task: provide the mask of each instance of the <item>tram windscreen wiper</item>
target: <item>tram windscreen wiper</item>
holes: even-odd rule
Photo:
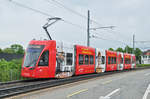
[[[31,67],[35,66],[36,65],[36,61],[39,59],[36,59],[32,61],[29,65]]]
[[[23,66],[26,67],[34,67],[36,65],[36,61],[39,59],[34,59],[34,60],[30,62],[27,66]]]

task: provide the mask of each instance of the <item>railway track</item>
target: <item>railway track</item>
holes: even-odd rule
[[[3,98],[13,96],[19,94],[28,92],[41,89],[57,86],[65,84],[72,83],[78,81],[84,80],[97,77],[102,76],[114,74],[116,73],[127,72],[138,70],[149,69],[150,67],[142,67],[138,68],[131,70],[118,71],[112,72],[108,72],[97,74],[84,75],[71,77],[70,78],[60,79],[50,79],[52,80],[47,79],[41,80],[25,81],[18,82],[14,83],[16,82],[12,83],[15,85],[13,86],[8,86],[8,83],[6,84],[1,85],[0,90],[0,98]],[[7,87],[3,87],[1,86],[6,86],[7,84]]]
[[[42,82],[47,80],[49,79],[40,79],[42,80],[38,79],[31,79],[27,80],[24,80],[12,81],[4,83],[0,83],[0,89],[11,87],[16,86],[26,85],[34,82]]]

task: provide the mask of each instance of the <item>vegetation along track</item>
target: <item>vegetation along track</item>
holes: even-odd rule
[[[46,79],[38,80],[22,81],[18,83],[18,81],[16,84],[14,83],[13,82],[14,86],[7,86],[7,88],[5,87],[2,88],[1,86],[0,91],[0,98],[2,98],[12,96],[14,95],[23,93],[32,91],[41,89],[51,87],[57,86],[69,83],[73,83],[72,82],[84,80],[97,77],[102,76],[109,75],[117,73],[125,72],[126,71],[130,72],[131,71],[146,69],[150,68],[150,67],[138,67],[138,68],[131,70],[118,71],[114,72],[108,72],[97,74],[92,74],[86,75],[76,76],[68,78],[62,79],[52,79],[50,80]]]

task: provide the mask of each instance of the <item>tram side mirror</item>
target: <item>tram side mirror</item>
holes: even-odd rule
[[[41,56],[39,61],[38,66],[48,66],[49,60],[49,51],[44,51]]]

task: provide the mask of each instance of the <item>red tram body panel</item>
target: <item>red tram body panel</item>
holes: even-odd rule
[[[76,45],[76,61],[75,66],[76,64],[75,71],[75,75],[86,74],[90,73],[94,73],[95,71],[95,49],[90,47],[80,46],[81,45]]]
[[[117,70],[117,52],[111,51],[106,50],[106,71],[112,71]]]
[[[124,69],[131,69],[131,54],[125,53],[124,54]]]
[[[32,40],[29,44],[29,45],[26,51],[25,56],[24,63],[23,61],[21,74],[23,77],[36,78],[54,78],[55,76],[55,72],[56,58],[53,57],[56,57],[56,41],[38,41]],[[48,53],[48,59],[46,59],[44,60],[48,62],[45,64],[41,64],[43,63],[39,61],[41,60],[39,59],[44,58],[45,53]]]

